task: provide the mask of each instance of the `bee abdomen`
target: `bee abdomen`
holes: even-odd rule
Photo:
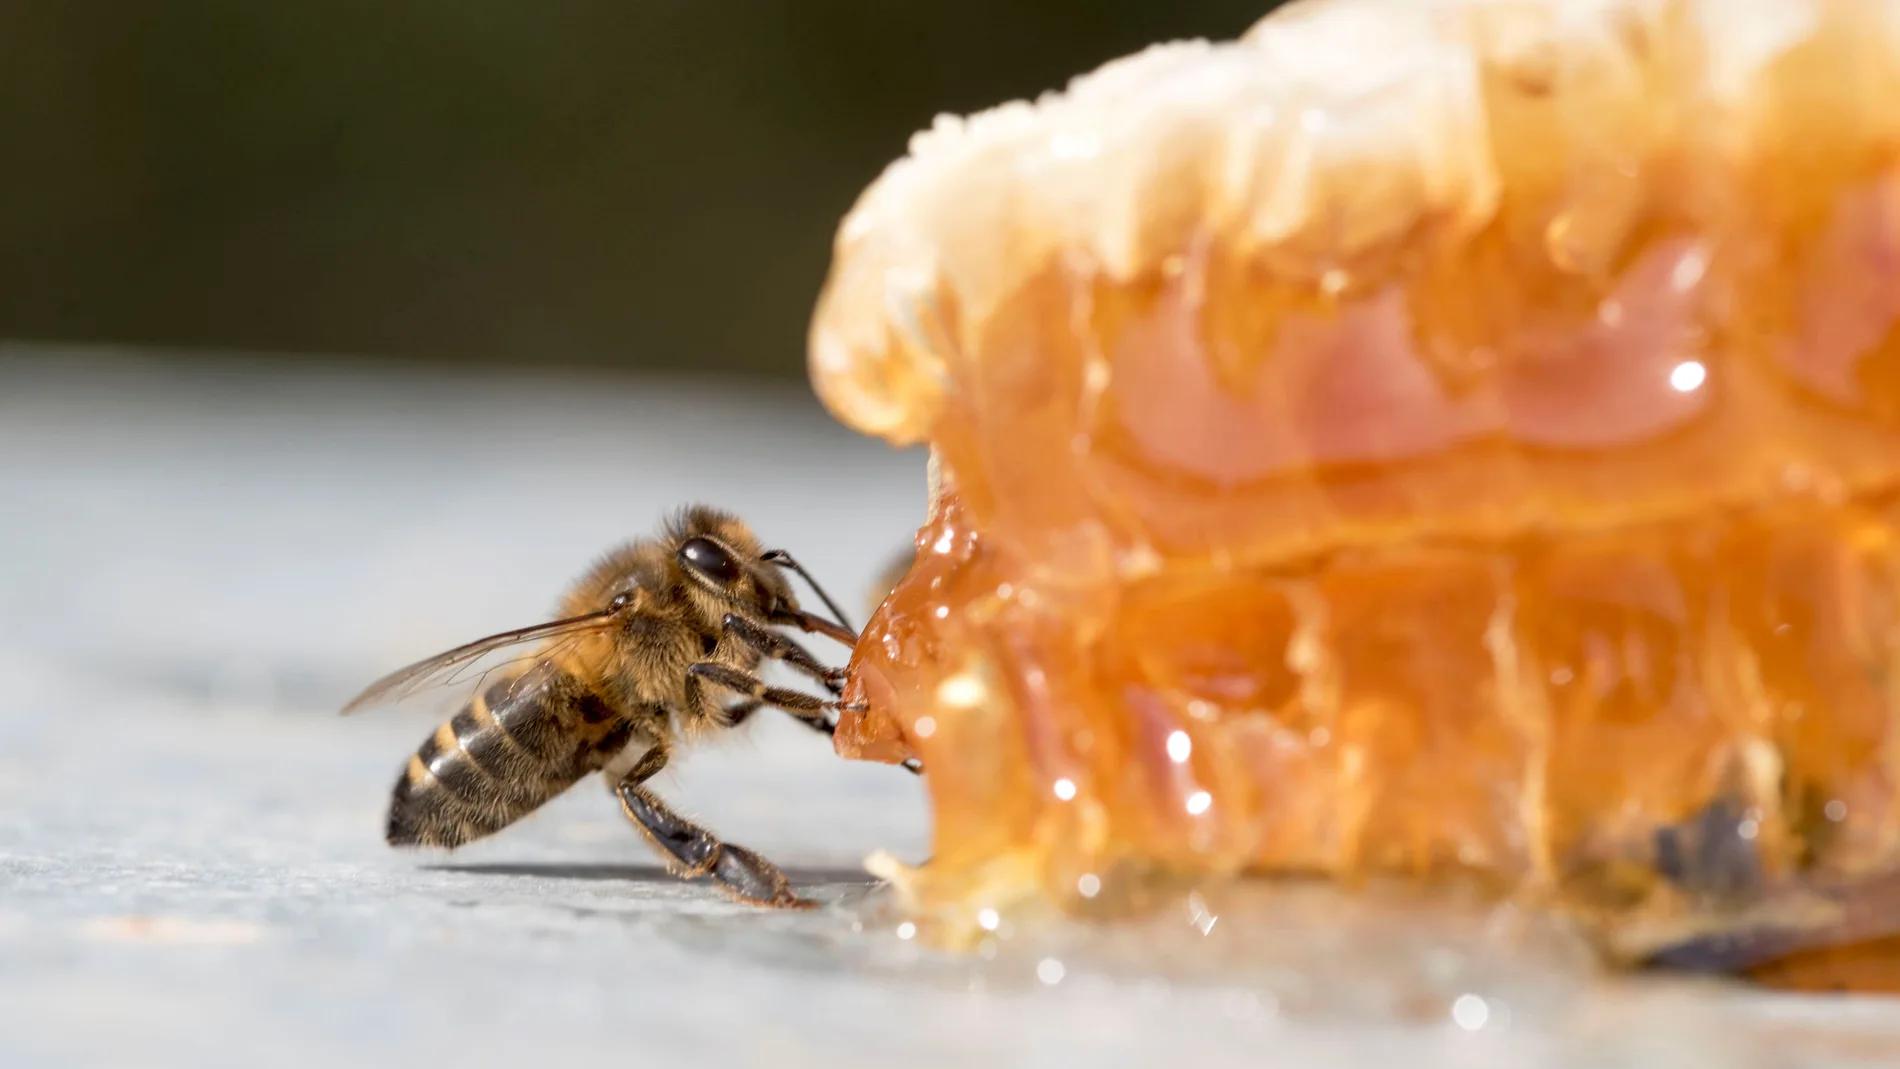
[[[633,728],[596,697],[568,686],[508,679],[490,686],[429,737],[411,758],[395,786],[388,814],[385,839],[390,845],[453,848],[500,830],[534,811],[603,763],[629,741]]]

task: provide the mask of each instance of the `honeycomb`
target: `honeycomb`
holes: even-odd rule
[[[1011,910],[1095,908],[1158,884],[1257,874],[1461,878],[1583,917],[1616,961],[1696,961],[1797,986],[1879,987],[1900,974],[1900,398],[1900,1],[1872,0],[1308,0],[1281,8],[1236,41],[1161,44],[1074,80],[1065,91],[934,124],[868,188],[842,224],[810,336],[810,372],[821,399],[843,423],[897,445],[928,444],[936,484],[915,559],[857,645],[842,754],[926,764],[935,849],[928,864],[896,873],[916,915],[952,940]]]

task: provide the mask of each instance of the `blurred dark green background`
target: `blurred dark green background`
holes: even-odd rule
[[[1270,0],[1055,0],[919,4],[890,0],[718,3],[677,0],[331,0],[0,0],[0,337],[311,355],[801,373],[804,332],[838,219],[864,185],[939,111],[966,112],[1059,86],[1070,76],[1159,39],[1235,36],[1272,5]]]

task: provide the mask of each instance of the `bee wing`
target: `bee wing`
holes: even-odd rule
[[[487,636],[408,665],[378,679],[343,707],[341,715],[349,715],[372,707],[396,703],[427,690],[455,685],[459,691],[483,680],[494,667],[480,672],[472,671],[477,662],[492,655],[533,643],[548,642],[548,647],[515,659],[545,660],[560,648],[560,641],[612,628],[617,613],[603,611],[557,620]]]

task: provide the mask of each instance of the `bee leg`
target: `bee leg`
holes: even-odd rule
[[[757,853],[741,846],[722,842],[710,832],[673,811],[663,800],[641,784],[666,766],[669,755],[664,746],[655,746],[620,780],[615,789],[625,814],[666,860],[670,871],[683,878],[708,877],[727,894],[750,904],[781,908],[813,908],[815,904],[796,895],[784,873]]]
[[[757,699],[748,699],[723,708],[721,715],[728,726],[736,727],[743,723],[759,710],[766,707],[766,703]],[[829,738],[834,734],[835,726],[830,722],[805,719],[794,717],[795,722],[810,728],[816,732]]]
[[[690,666],[687,672],[689,708],[699,709],[701,680],[749,696],[751,701],[734,706],[734,710],[743,709],[743,717],[756,711],[755,702],[780,709],[827,735],[835,733],[835,725],[825,717],[825,712],[840,709],[840,703],[786,688],[772,687],[751,675],[724,665],[702,662]],[[903,761],[902,767],[918,775],[923,774],[923,766],[915,757]]]
[[[830,725],[825,713],[838,707],[836,702],[788,688],[769,686],[754,676],[728,666],[710,662],[700,662],[690,666],[687,671],[689,708],[700,708],[700,687],[705,684],[719,686],[786,712],[797,718],[818,725],[829,733]]]
[[[737,727],[745,722],[760,709],[764,707],[764,703],[755,699],[748,699],[743,701],[724,707],[721,714],[724,723],[730,727]]]
[[[723,621],[725,631],[765,657],[778,661],[823,685],[834,695],[841,692],[847,676],[846,670],[841,668],[827,668],[795,640],[785,635],[763,628],[736,614],[726,614]]]

